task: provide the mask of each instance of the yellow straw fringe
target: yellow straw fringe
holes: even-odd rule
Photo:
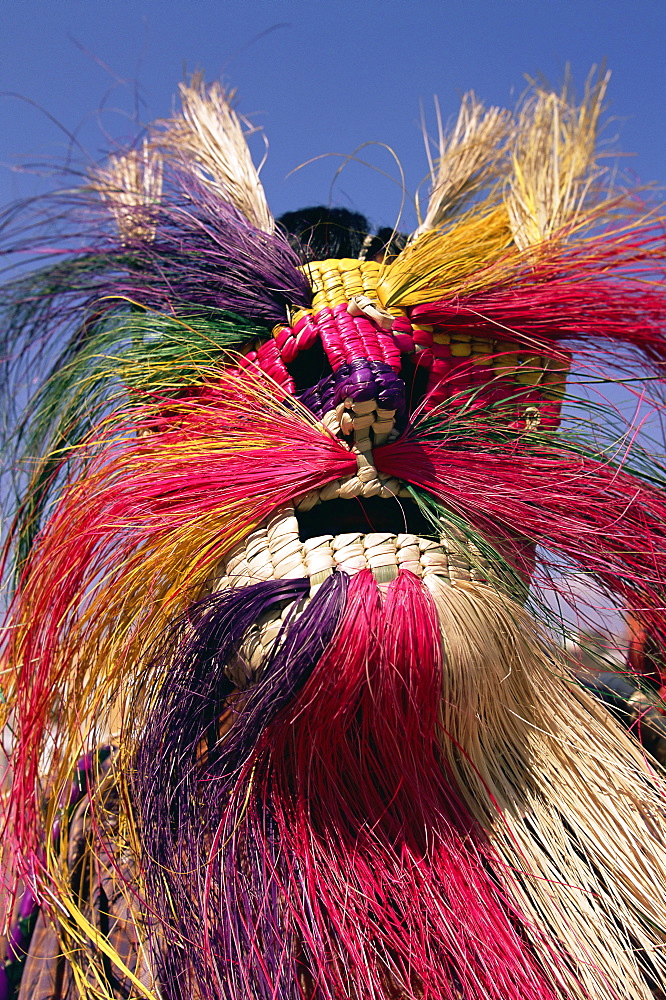
[[[506,209],[501,207],[475,213],[447,230],[427,232],[406,247],[393,261],[382,269],[377,286],[377,297],[384,308],[412,306],[482,289],[490,283],[485,271],[493,266],[492,281],[500,279],[504,260],[508,272],[517,255]]]
[[[354,296],[365,295],[374,299],[376,295],[377,283],[380,271],[380,264],[374,261],[362,261],[352,258],[343,258],[311,262],[301,268],[310,282],[313,292],[313,300],[310,312],[315,313],[324,308],[332,309],[343,303],[348,303]]]
[[[596,80],[589,79],[581,106],[576,105],[566,85],[559,95],[539,88],[523,105],[515,130],[509,115],[492,108],[487,113],[473,95],[466,95],[453,134],[444,138],[440,126],[438,166],[431,165],[432,191],[426,215],[407,247],[381,270],[376,294],[383,308],[404,308],[479,291],[509,277],[517,263],[529,264],[529,258],[520,258],[520,252],[570,234],[609,214],[618,201],[613,192],[604,199],[589,199],[599,175],[595,153],[600,113],[610,74],[601,73]],[[505,157],[511,141],[511,170],[503,206],[496,205],[501,194],[493,186],[482,202],[473,206],[453,225],[449,219],[490,182]]]

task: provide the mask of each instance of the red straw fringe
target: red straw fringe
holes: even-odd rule
[[[456,1000],[461,996],[499,1000],[544,1000],[564,995],[556,986],[558,961],[487,867],[494,853],[466,809],[444,766],[437,743],[442,664],[438,625],[433,602],[418,580],[404,571],[389,587],[383,607],[372,575],[365,570],[351,580],[347,609],[339,631],[298,699],[267,732],[253,772],[278,826],[285,857],[293,859],[293,887],[286,887],[290,916],[304,945],[303,964],[318,996],[433,998]],[[528,940],[541,950],[541,964]]]
[[[516,534],[570,558],[610,592],[618,595],[655,636],[666,642],[666,495],[634,476],[600,461],[568,452],[554,444],[552,448],[530,447],[526,444],[486,446],[481,450],[469,442],[463,451],[403,439],[374,451],[377,468],[391,475],[398,475],[433,494],[438,500],[474,524],[489,537],[503,540],[505,551],[514,550],[517,564],[521,556],[515,545]]]
[[[541,340],[546,347],[553,342],[570,346],[592,343],[611,353],[623,344],[639,350],[650,364],[666,361],[666,297],[660,277],[666,257],[664,246],[664,220],[647,225],[604,231],[578,244],[555,243],[535,247],[522,259],[509,279],[490,281],[487,290],[457,296],[454,300],[442,300],[417,306],[410,311],[411,319],[422,323],[443,324],[447,328],[479,329],[479,335],[521,340],[532,347]]]
[[[355,459],[342,445],[316,427],[312,416],[283,407],[273,387],[228,371],[204,396],[179,404],[166,423],[151,404],[145,414],[161,425],[145,436],[135,437],[134,425],[114,421],[81,449],[67,487],[35,544],[14,599],[5,636],[5,662],[11,665],[8,679],[14,689],[14,783],[7,824],[25,857],[23,871],[29,877],[43,841],[40,759],[55,711],[62,714],[61,698],[69,699],[74,759],[82,752],[86,722],[76,714],[80,690],[67,693],[74,666],[85,662],[87,641],[103,686],[105,672],[125,672],[138,651],[130,644],[150,640],[205,583],[207,575],[228,547],[297,495],[357,469]]]

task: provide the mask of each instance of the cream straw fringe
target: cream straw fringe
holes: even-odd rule
[[[666,855],[664,802],[660,779],[640,749],[607,712],[572,681],[565,662],[521,606],[481,583],[460,583],[451,588],[433,575],[424,580],[437,605],[446,656],[442,705],[443,745],[449,762],[471,807],[507,865],[507,877],[523,908],[548,935],[555,935],[571,956],[572,973],[567,985],[572,996],[597,1000],[654,1000],[638,966],[652,965],[656,981],[666,982]]]
[[[163,173],[161,158],[144,142],[142,147],[117,156],[110,157],[105,167],[97,167],[90,171],[90,186],[98,193],[114,218],[121,239],[125,242],[154,238],[155,226],[150,217],[150,209],[158,203],[161,197]]]
[[[512,114],[508,111],[494,107],[486,109],[472,91],[463,96],[456,124],[448,136],[444,133],[438,100],[434,99],[438,129],[436,158],[434,163],[430,151],[430,142],[424,129],[427,156],[429,160],[431,189],[425,216],[411,238],[416,238],[425,232],[439,228],[478,194],[488,182],[496,182],[506,157],[506,143],[513,130]]]
[[[515,241],[520,250],[541,243],[566,227],[572,227],[590,220],[587,210],[588,195],[599,175],[596,160],[596,149],[599,118],[610,75],[601,72],[595,82],[591,76],[587,83],[585,96],[580,106],[575,105],[566,83],[560,94],[535,87],[535,94],[524,103],[519,119],[513,156],[513,169],[506,200]],[[599,198],[596,198],[595,213],[599,212]]]

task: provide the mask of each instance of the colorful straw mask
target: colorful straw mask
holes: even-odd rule
[[[666,297],[652,276],[664,257],[663,222],[634,198],[605,186],[594,149],[605,78],[591,82],[580,107],[568,95],[537,89],[513,115],[466,97],[452,132],[439,138],[428,206],[408,240],[391,233],[376,246],[364,231],[328,240],[341,215],[324,211],[310,229],[275,225],[245,143],[247,127],[222,89],[196,78],[181,87],[182,112],[152,128],[144,146],[115,156],[78,191],[61,194],[85,231],[64,236],[71,253],[50,263],[51,237],[32,241],[48,263],[9,285],[6,345],[20,383],[25,364],[36,389],[11,441],[20,490],[6,551],[14,587],[4,644],[5,723],[11,726],[12,788],[5,806],[12,869],[26,886],[8,956],[5,996],[25,963],[19,996],[113,997],[446,1000],[649,1000],[653,984],[666,984],[664,799],[661,779],[637,742],[575,682],[565,655],[544,627],[540,590],[550,571],[576,566],[633,613],[659,646],[666,637],[666,504],[660,468],[625,437],[590,433],[589,413],[559,425],[570,360],[585,377],[664,380]],[[655,693],[663,682],[657,662],[647,682]]]

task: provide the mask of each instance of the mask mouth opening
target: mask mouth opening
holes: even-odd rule
[[[349,499],[334,499],[317,504],[308,511],[296,511],[301,543],[322,535],[337,535],[355,532],[362,534],[377,532],[395,534],[408,533],[423,537],[435,537],[432,523],[428,520],[414,501],[408,498],[354,497]]]

